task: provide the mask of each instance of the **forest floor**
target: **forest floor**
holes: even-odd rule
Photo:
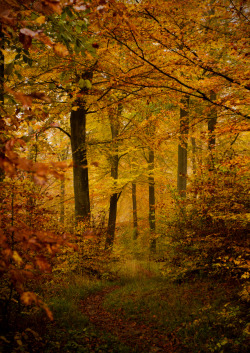
[[[104,301],[106,296],[113,291],[119,288],[119,286],[113,286],[104,289],[87,297],[86,299],[81,301],[81,310],[98,329],[111,333],[127,346],[131,347],[137,351],[150,353],[157,352],[181,352],[181,346],[176,336],[175,337],[160,333],[152,324],[143,324],[136,320],[126,319],[121,310],[117,310],[107,311],[104,307]]]
[[[197,277],[186,281],[178,282],[151,272],[153,265],[145,266],[142,271],[141,264],[138,266],[130,265],[129,275],[110,281],[92,278],[82,275],[56,276],[36,290],[43,295],[53,314],[54,320],[50,321],[43,311],[34,307],[29,310],[23,305],[10,322],[10,331],[0,335],[0,352],[7,353],[126,353],[159,353],[163,352],[174,353],[248,353],[249,323],[247,305],[238,298],[237,293],[239,291],[237,283],[231,283],[210,278]],[[4,344],[1,351],[1,339]],[[135,267],[138,273],[132,271]]]

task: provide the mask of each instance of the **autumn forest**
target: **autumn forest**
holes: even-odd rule
[[[247,353],[249,348],[250,330],[249,304],[250,300],[250,251],[249,240],[250,218],[249,187],[250,76],[249,55],[250,7],[246,0],[22,0],[0,0],[0,292],[0,352],[63,353],[119,352],[123,353],[190,352]]]

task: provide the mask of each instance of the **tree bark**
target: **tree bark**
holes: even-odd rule
[[[3,124],[2,113],[2,108],[4,105],[4,55],[2,49],[4,49],[4,35],[2,29],[2,25],[0,22],[0,103],[1,107],[0,116],[0,130],[3,130],[4,126]],[[5,156],[4,153],[3,136],[0,136],[0,159],[4,159]],[[2,182],[4,180],[4,176],[5,174],[3,169],[1,167],[0,169],[0,182]]]
[[[155,215],[155,190],[154,169],[154,151],[150,149],[149,152],[149,158],[148,163],[149,175],[148,179],[149,187],[149,222],[151,238],[150,245],[150,251],[153,253],[157,252],[156,251],[156,245],[155,232],[156,228]]]
[[[194,137],[191,138],[192,150],[192,167],[193,173],[195,176],[197,171],[196,156],[196,149],[197,151],[196,145],[196,141]]]
[[[62,226],[64,226],[65,214],[65,207],[64,203],[65,197],[65,178],[63,178],[60,182],[60,222]]]
[[[86,111],[83,103],[81,102],[76,112],[72,110],[70,119],[71,131],[71,143],[73,163],[74,192],[75,198],[75,215],[76,223],[90,219],[90,203],[89,192],[88,169],[87,161],[86,138]]]
[[[75,200],[75,215],[76,223],[89,221],[90,217],[90,203],[89,190],[88,167],[87,158],[86,135],[86,117],[87,113],[86,104],[85,100],[84,95],[88,94],[89,89],[85,87],[81,89],[81,96],[76,102],[77,110],[72,110],[70,118],[71,134],[71,142],[73,165],[74,190]],[[91,81],[93,77],[93,71],[87,71],[81,76],[85,80],[87,79]]]
[[[60,180],[60,222],[62,226],[64,226],[65,218],[65,178],[64,178]],[[66,161],[68,156],[69,150],[69,145],[67,145],[67,146],[63,152],[62,153],[60,157],[59,155],[59,160],[62,161]]]
[[[114,180],[114,184],[118,178],[118,169],[119,163],[118,148],[118,144],[116,140],[118,136],[119,132],[119,118],[121,114],[122,109],[122,105],[120,103],[118,106],[117,116],[112,116],[111,112],[110,120],[112,139],[113,143],[112,144],[111,169],[111,176]],[[110,200],[109,217],[108,222],[107,235],[105,245],[105,249],[112,249],[114,241],[115,236],[115,232],[117,212],[117,206],[119,195],[116,191],[111,195]]]
[[[208,143],[209,159],[208,163],[209,165],[209,169],[210,171],[214,170],[214,150],[216,142],[215,135],[215,129],[217,121],[217,113],[216,108],[212,107],[211,110],[210,116],[208,120]],[[212,101],[216,100],[216,93],[212,91],[210,96]]]
[[[138,237],[138,224],[137,209],[137,205],[136,188],[136,183],[134,182],[132,182],[132,196],[133,214],[133,237],[135,241]]]
[[[187,153],[188,141],[189,119],[188,115],[189,97],[185,96],[181,101],[184,107],[180,109],[180,135],[178,149],[178,160],[177,183],[177,189],[181,197],[185,198],[186,197],[187,175]]]

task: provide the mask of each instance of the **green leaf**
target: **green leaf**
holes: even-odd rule
[[[75,28],[77,33],[79,33],[79,35],[82,31],[82,29],[78,24]]]
[[[54,83],[50,83],[49,85],[49,89],[53,90],[55,87],[56,87]]]
[[[75,43],[74,50],[76,54],[79,54],[80,50],[80,49]]]
[[[92,87],[92,85],[90,81],[89,80],[85,80],[85,87],[89,89],[93,88]]]
[[[32,66],[33,60],[30,58],[28,58],[27,62],[30,67]]]
[[[78,84],[80,88],[84,88],[91,89],[92,87],[92,85],[90,81],[89,80],[85,80],[81,78],[78,83]]]
[[[65,11],[70,18],[74,18],[74,15],[69,8],[70,7],[66,7],[65,10]]]
[[[64,80],[66,75],[64,71],[60,74],[60,81],[63,81]]]
[[[10,75],[12,73],[14,66],[14,61],[6,65],[5,73],[6,75]]]
[[[63,11],[62,15],[61,13],[61,20],[65,20],[67,15],[66,11]]]
[[[85,80],[81,78],[78,83],[78,84],[80,88],[84,88],[85,86]]]
[[[78,38],[76,41],[76,46],[80,48],[82,47],[82,43]]]
[[[38,16],[36,13],[32,12],[31,16],[31,20],[35,20]]]
[[[19,71],[15,70],[15,73],[20,81],[21,79],[22,81],[23,77]]]
[[[23,61],[26,63],[28,63],[28,59],[30,59],[25,55],[23,53]]]

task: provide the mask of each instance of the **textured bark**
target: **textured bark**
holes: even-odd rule
[[[132,196],[133,214],[133,235],[134,239],[137,239],[138,235],[138,223],[137,210],[137,206],[136,189],[136,183],[132,183]]]
[[[2,26],[0,22],[0,105],[2,106],[0,112],[0,130],[3,130],[2,112],[2,108],[4,105],[4,55],[1,49],[4,49],[4,35],[2,31]],[[0,158],[3,159],[4,159],[4,148],[3,143],[2,136],[0,136]],[[1,167],[0,169],[0,182],[2,182],[4,178],[4,171]]]
[[[110,200],[110,205],[109,216],[107,234],[105,246],[106,249],[112,248],[114,242],[115,234],[116,221],[117,213],[118,193],[115,193],[111,195]]]
[[[209,160],[208,162],[209,166],[209,170],[213,170],[214,168],[214,150],[216,141],[215,136],[215,129],[217,121],[217,113],[216,108],[212,107],[211,110],[210,116],[208,120],[208,142]],[[216,100],[216,93],[212,91],[210,96],[212,101]]]
[[[74,189],[75,201],[75,214],[76,224],[80,221],[89,221],[90,217],[90,202],[89,191],[88,168],[87,158],[86,135],[86,118],[87,112],[85,99],[85,95],[87,95],[89,90],[86,86],[81,91],[81,96],[76,102],[77,110],[71,112],[70,120],[71,132],[71,144],[73,164]],[[91,81],[93,77],[93,71],[87,71],[82,75],[82,79]]]
[[[196,141],[194,137],[191,138],[192,150],[192,166],[193,174],[195,175],[197,171],[196,156]]]
[[[186,197],[187,175],[187,154],[188,140],[189,120],[188,113],[189,97],[185,96],[181,101],[181,102],[184,106],[185,107],[180,109],[180,135],[178,149],[178,161],[177,182],[177,189],[182,197]]]
[[[150,149],[149,152],[149,158],[148,163],[149,175],[148,179],[149,187],[149,223],[151,236],[152,238],[150,244],[150,251],[154,253],[156,250],[156,246],[155,231],[156,227],[155,216],[155,190],[154,169],[154,151]]]
[[[60,221],[61,225],[64,225],[65,215],[65,207],[64,203],[65,197],[65,179],[63,178],[60,183]]]
[[[78,102],[80,105],[76,111],[72,111],[70,119],[71,131],[71,143],[73,163],[74,190],[75,200],[75,214],[76,222],[88,220],[90,216],[90,205],[89,192],[88,169],[87,162],[86,139],[86,111],[83,102]]]
[[[60,222],[63,227],[65,220],[65,191],[66,193],[65,186],[65,178],[62,178],[60,182]],[[66,161],[68,157],[69,151],[69,145],[67,145],[67,146],[64,151],[63,151],[59,157],[59,160],[62,161]]]
[[[118,144],[116,140],[119,133],[119,119],[123,105],[119,105],[118,108],[117,116],[112,116],[111,112],[110,120],[112,139],[113,143],[112,144],[111,169],[111,176],[115,182],[118,178],[118,169],[119,163],[118,148]],[[106,241],[105,245],[105,249],[111,249],[113,245],[115,236],[115,232],[117,212],[117,205],[119,197],[119,194],[116,192],[111,195],[110,200],[109,216]]]

